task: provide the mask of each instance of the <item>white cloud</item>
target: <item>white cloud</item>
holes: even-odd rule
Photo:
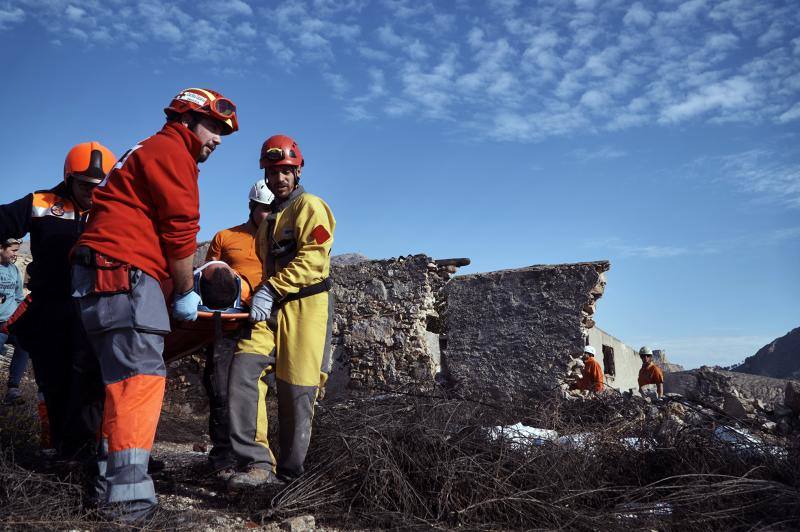
[[[669,106],[662,111],[661,120],[665,122],[680,122],[717,108],[729,109],[742,107],[748,105],[755,96],[755,88],[751,82],[741,77],[735,77],[723,82],[711,84],[688,96],[684,101]]]
[[[349,88],[349,84],[345,78],[341,75],[336,73],[332,73],[328,72],[323,74],[323,77],[332,89],[336,95],[340,96],[344,94],[347,90]]]
[[[766,48],[774,45],[780,42],[784,35],[782,24],[776,22],[771,25],[767,31],[758,38],[758,46]]]
[[[396,34],[392,27],[387,24],[378,28],[377,33],[379,38],[382,43],[388,46],[393,47],[400,47],[406,44],[406,40]]]
[[[635,2],[629,9],[624,16],[623,20],[626,25],[631,25],[648,26],[652,20],[653,14],[643,6],[641,2]]]
[[[686,171],[691,175],[695,175],[710,181],[728,183],[743,193],[749,194],[755,199],[784,205],[791,208],[800,208],[800,165],[797,161],[797,151],[787,150],[757,149],[721,156],[699,158]]]
[[[74,37],[82,41],[87,41],[89,38],[88,34],[84,31],[78,28],[69,28],[68,33]]]
[[[25,18],[25,13],[21,8],[17,7],[8,6],[6,7],[0,7],[0,30],[6,29],[14,24],[22,22]]]
[[[242,0],[230,0],[225,4],[217,4],[217,9],[226,10],[235,14],[249,16],[253,14],[252,8],[247,3]]]
[[[65,14],[68,19],[72,21],[78,21],[82,19],[86,15],[86,11],[84,9],[71,5],[67,5],[65,10]]]
[[[625,151],[611,146],[603,146],[596,149],[590,150],[582,149],[572,150],[571,155],[581,162],[588,162],[598,160],[610,160],[625,157],[629,154]]]
[[[597,109],[606,106],[609,102],[609,96],[605,93],[599,90],[591,89],[583,94],[580,99],[580,103],[590,108]]]
[[[353,104],[345,107],[344,109],[346,118],[351,121],[363,121],[370,120],[375,117],[371,114],[370,114],[364,106],[359,104]]]
[[[454,128],[477,131],[493,139],[525,143],[571,133],[613,131],[646,125],[669,127],[687,122],[767,124],[795,123],[800,114],[800,13],[784,0],[661,0],[657,2],[577,0],[567,4],[553,0],[492,0],[485,6],[470,1],[436,2],[429,0],[285,0],[272,6],[241,0],[214,3],[210,0],[163,2],[147,0],[0,0],[0,30],[29,18],[65,46],[99,43],[131,52],[159,49],[158,61],[190,60],[209,65],[265,62],[320,78],[325,71],[342,76],[342,90],[334,96],[355,102],[349,117],[411,116],[415,119],[453,120]],[[369,70],[377,65],[384,74],[378,85]]]
[[[800,119],[800,103],[795,103],[793,106],[782,113],[777,117],[777,122],[781,123],[785,123],[794,121]]]
[[[727,51],[736,48],[739,42],[739,38],[734,34],[726,32],[727,33],[716,33],[709,35],[706,41],[707,48],[715,50]]]
[[[255,29],[251,23],[247,22],[242,22],[235,29],[236,33],[242,37],[247,38],[251,38],[256,37],[257,33]]]
[[[377,61],[387,61],[391,59],[392,55],[384,51],[367,46],[359,46],[358,51],[364,58]]]

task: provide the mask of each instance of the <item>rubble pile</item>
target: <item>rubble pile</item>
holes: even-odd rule
[[[742,381],[746,386],[737,386],[737,380],[745,377],[711,367],[704,366],[696,370],[668,375],[666,390],[671,391],[679,390],[683,393],[669,393],[668,396],[683,397],[700,405],[707,413],[725,417],[751,429],[784,435],[800,430],[800,384],[793,381],[780,381],[770,378],[785,387],[778,400],[773,393],[758,394],[764,388],[751,386],[747,380]],[[761,381],[767,378],[759,377]],[[773,388],[777,385],[771,382]]]
[[[574,400],[557,397],[541,398],[513,406],[437,396],[387,395],[357,398],[319,407],[307,466],[310,472],[289,490],[258,495],[248,503],[260,518],[277,519],[313,512],[318,522],[334,523],[349,529],[413,528],[438,529],[553,529],[592,530],[612,528],[646,529],[731,530],[745,523],[758,523],[767,530],[800,527],[800,466],[796,439],[750,431],[723,414],[677,395],[662,401],[611,392]]]

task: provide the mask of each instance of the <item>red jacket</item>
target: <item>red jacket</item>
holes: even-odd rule
[[[93,195],[94,203],[88,223],[78,243],[113,258],[136,266],[162,282],[169,277],[168,259],[181,259],[194,254],[196,247],[196,236],[199,230],[199,201],[197,157],[202,147],[199,138],[182,124],[168,123],[159,132],[138,144],[125,153]]]

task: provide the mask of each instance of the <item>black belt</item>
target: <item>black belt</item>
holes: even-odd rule
[[[333,279],[329,277],[310,286],[300,288],[298,292],[289,294],[277,304],[282,305],[288,302],[300,299],[314,295],[331,290],[333,287]]]

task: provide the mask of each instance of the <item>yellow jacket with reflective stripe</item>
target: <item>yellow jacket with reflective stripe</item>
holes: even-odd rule
[[[320,198],[304,191],[299,186],[286,202],[278,205],[278,212],[271,214],[267,221],[261,224],[257,236],[257,253],[264,266],[262,283],[269,283],[281,299],[296,292],[302,288],[313,285],[327,278],[330,273],[330,257],[335,227],[335,219],[328,205]],[[293,240],[295,248],[285,256],[275,257],[268,252],[270,244],[275,248],[276,244],[288,245]],[[271,228],[271,235],[266,234]]]

